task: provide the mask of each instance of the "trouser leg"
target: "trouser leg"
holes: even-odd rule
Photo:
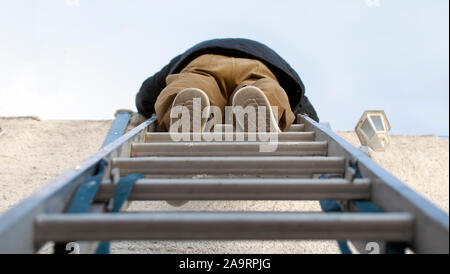
[[[182,73],[169,75],[166,79],[167,85],[160,93],[155,104],[155,110],[160,127],[164,130],[168,130],[170,127],[170,114],[173,102],[177,94],[186,88],[199,88],[207,94],[209,98],[211,106],[216,106],[223,109],[227,101],[222,94],[218,86],[216,81],[212,76],[189,72],[180,72]]]

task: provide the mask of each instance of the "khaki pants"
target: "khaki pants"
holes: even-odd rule
[[[167,85],[160,93],[155,104],[155,110],[160,126],[163,130],[168,130],[170,126],[170,113],[173,100],[179,92],[186,88],[198,88],[204,91],[209,97],[211,106],[216,106],[222,109],[222,115],[226,105],[231,105],[233,94],[243,86],[254,86],[260,88],[264,93],[272,106],[278,106],[278,120],[281,130],[284,131],[294,122],[295,116],[290,107],[288,96],[277,80],[273,73],[261,62],[257,60],[242,58],[237,58],[211,54],[204,54],[191,61],[180,73],[167,76],[166,81]]]

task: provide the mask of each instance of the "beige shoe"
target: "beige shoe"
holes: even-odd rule
[[[265,130],[261,129],[261,131],[270,132],[281,132],[270,103],[265,95],[262,90],[254,86],[245,86],[237,91],[234,95],[232,99],[233,112],[235,116],[236,120],[236,126],[242,131],[248,132],[253,130],[254,128],[256,132],[260,132],[258,126],[265,123]],[[256,118],[254,119],[244,119],[244,115],[246,107],[254,107]],[[265,115],[260,116],[258,113],[258,107],[265,107],[266,111]]]
[[[183,126],[189,127],[189,132],[199,132],[203,130],[208,119],[210,110],[209,111],[210,104],[209,99],[206,93],[200,89],[196,88],[187,88],[181,91],[175,98],[172,104],[171,116],[170,125],[174,125],[178,128],[183,128]],[[182,120],[183,118],[181,109],[176,107],[186,107],[189,112],[189,120]],[[206,118],[202,118],[202,113],[206,106],[207,109]],[[176,114],[176,113],[179,113],[178,118]],[[199,112],[194,113],[194,110]],[[182,125],[185,123],[190,123],[188,124]]]

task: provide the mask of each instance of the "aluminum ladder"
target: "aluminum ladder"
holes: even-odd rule
[[[155,132],[156,118],[152,117],[122,136],[124,130],[129,121],[130,113],[119,112],[103,147],[95,154],[57,178],[5,213],[0,218],[0,253],[35,253],[48,241],[61,242],[78,241],[81,254],[94,252],[100,241],[123,240],[170,240],[313,239],[320,240],[331,239],[349,242],[354,251],[366,253],[368,243],[375,243],[380,246],[380,253],[388,252],[389,244],[401,244],[417,253],[449,253],[449,219],[447,214],[408,187],[325,126],[314,121],[306,116],[298,115],[296,122],[288,131],[277,135],[278,141],[276,151],[260,152],[262,142],[254,139],[251,133],[217,133],[206,136],[189,135],[192,141],[175,142],[169,133]],[[137,172],[147,174],[146,178],[136,181],[128,201],[159,200],[335,200],[342,212],[325,213],[289,212],[185,212],[181,211],[129,213],[125,212],[109,214],[110,206],[118,177]],[[85,179],[93,175],[101,160],[107,161],[107,170],[88,214],[64,214],[76,190]],[[381,208],[383,212],[363,212],[355,201],[367,201]],[[221,142],[214,142],[209,139],[219,136],[223,138]]]

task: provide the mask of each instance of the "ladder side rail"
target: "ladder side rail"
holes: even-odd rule
[[[413,190],[387,171],[377,164],[361,151],[350,144],[331,130],[323,126],[306,116],[297,116],[298,122],[305,124],[305,131],[314,131],[316,136],[316,141],[328,141],[328,156],[343,156],[357,161],[359,170],[364,178],[369,178],[372,183],[371,201],[382,209],[387,212],[409,212],[415,216],[414,236],[411,248],[415,253],[449,253],[449,215],[428,200]],[[356,206],[350,205],[350,210],[356,210]]]
[[[70,169],[33,193],[27,198],[12,208],[0,215],[0,253],[35,253],[42,245],[36,244],[33,237],[34,233],[34,220],[38,215],[46,213],[61,213],[66,208],[77,188],[85,179],[93,175],[97,165],[102,159],[110,158],[114,154],[121,154],[122,149],[126,149],[133,142],[143,140],[147,127],[156,121],[156,117],[152,117],[111,143],[103,147],[98,151],[75,167]]]
[[[119,138],[125,132],[130,120],[132,113],[128,110],[119,110],[115,113],[116,118],[107,135],[102,146],[103,147]],[[117,157],[131,157],[132,144],[136,142],[140,143],[145,141],[146,132],[151,132],[155,130],[156,126],[156,119],[151,123],[138,134],[134,136],[132,140],[128,141],[117,150],[112,151],[108,156],[108,160]],[[101,243],[100,241],[77,241],[79,248],[79,254],[89,254],[96,253]],[[111,202],[111,196],[106,199],[93,201],[90,209],[90,213],[105,213]],[[109,182],[109,184],[117,184],[117,182],[113,182],[112,178],[108,178],[111,176],[111,166],[110,163],[108,167],[109,171],[105,173],[105,177],[102,182]],[[122,212],[128,207],[128,202],[123,205]],[[154,114],[151,118],[155,118]]]

